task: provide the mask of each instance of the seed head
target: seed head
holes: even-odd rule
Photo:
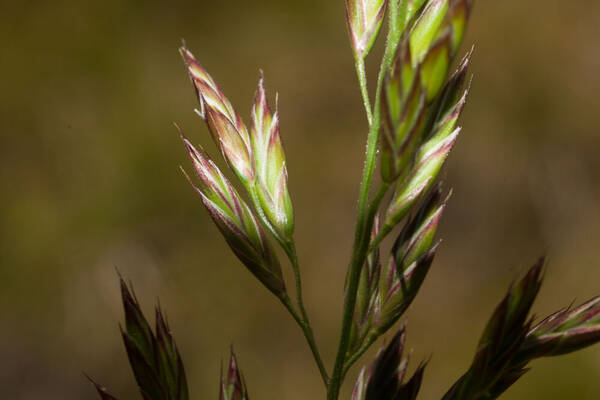
[[[395,257],[391,257],[385,268],[381,275],[377,297],[375,304],[374,319],[372,331],[374,335],[378,335],[384,332],[396,322],[404,313],[408,308],[416,296],[431,266],[437,250],[437,245],[431,248],[408,266],[403,269],[396,262]]]
[[[412,400],[416,399],[420,388],[424,372],[425,364],[421,364],[410,379],[404,381],[408,364],[408,357],[403,357],[403,353],[405,342],[405,326],[402,326],[387,347],[381,348],[371,366],[367,369],[363,367],[354,387],[351,400]]]
[[[187,381],[182,360],[167,322],[161,309],[157,307],[155,311],[156,323],[154,333],[150,327],[131,288],[121,279],[121,289],[123,304],[125,312],[125,329],[121,328],[122,337],[125,345],[130,363],[143,398],[149,400],[189,400]]]
[[[406,216],[410,209],[416,201],[424,196],[433,184],[439,173],[462,128],[458,128],[449,134],[441,133],[436,134],[423,145],[421,147],[417,156],[415,166],[406,180],[399,185],[397,192],[388,210],[386,220],[386,225],[390,226],[394,226]]]
[[[528,333],[524,351],[532,357],[538,357],[553,356],[570,353],[591,345],[600,341],[600,297],[596,297],[574,308],[569,307],[549,316],[539,323]]]
[[[248,131],[241,118],[235,111],[231,103],[224,95],[213,79],[186,47],[181,47],[180,52],[186,65],[200,105],[199,115],[205,120],[216,143],[220,148],[222,153],[228,164],[233,170],[244,185],[250,184],[254,179],[253,158],[251,142]]]
[[[187,178],[201,198],[211,217],[236,255],[242,262],[267,288],[280,297],[285,295],[285,286],[278,260],[254,214],[227,179],[208,155],[202,148],[196,149],[182,134],[182,138],[192,161],[197,175],[200,179],[200,184],[196,185],[186,174]]]
[[[276,103],[275,113],[271,112],[264,87],[264,80],[261,75],[252,112],[252,119],[251,138],[254,154],[256,177],[260,206],[280,237],[284,239],[292,236],[294,225],[294,217],[292,204],[287,185],[287,172],[285,155],[279,132],[279,117]]]
[[[427,100],[430,102],[438,95],[446,80],[451,60],[451,42],[452,38],[450,32],[448,31],[437,39],[426,54],[421,65],[421,78],[422,84],[427,92]]]
[[[418,259],[433,246],[436,231],[450,195],[443,199],[441,184],[438,184],[437,188],[431,191],[415,215],[404,227],[396,240],[392,249],[392,255],[397,271],[403,271],[410,265]]]
[[[236,357],[232,349],[230,353],[230,358],[225,378],[221,372],[220,389],[219,400],[248,400],[248,394],[244,379],[239,369]]]
[[[521,280],[511,286],[506,295],[496,308],[492,316],[489,320],[479,341],[474,359],[469,369],[451,388],[444,396],[442,400],[451,400],[489,398],[496,398],[527,372],[526,366],[530,359],[521,356],[520,353],[531,325],[530,311],[534,301],[541,287],[544,259],[540,258]]]
[[[431,0],[417,20],[410,35],[410,44],[413,66],[419,65],[424,59],[429,50],[431,45],[437,36],[444,21],[449,5],[449,0]]]
[[[401,38],[392,66],[385,76],[382,93],[383,136],[381,150],[381,165],[382,177],[385,182],[391,183],[404,180],[409,174],[414,165],[418,147],[423,141],[425,136],[431,136],[430,132],[438,132],[443,119],[448,117],[447,113],[451,108],[455,111],[447,121],[454,126],[466,99],[459,101],[460,94],[465,80],[466,71],[469,65],[471,52],[464,58],[456,72],[445,83],[452,58],[452,40],[451,29],[447,28],[431,45],[418,65],[414,65],[412,61],[413,50],[406,35]]]
[[[385,114],[384,135],[382,150],[382,176],[385,182],[394,182],[404,172],[406,167],[412,163],[416,147],[421,139],[426,117],[426,94],[420,82],[420,70],[416,70],[415,74],[409,77],[400,60],[394,69],[394,73],[389,75],[384,86],[383,109]],[[406,87],[411,88],[406,91]]]
[[[346,14],[348,27],[354,54],[357,59],[364,59],[372,47],[381,27],[387,4],[387,0],[346,0]]]

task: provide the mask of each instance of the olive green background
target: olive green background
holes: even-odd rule
[[[0,358],[0,394],[9,400],[96,398],[82,371],[94,376],[122,399],[138,398],[116,325],[122,320],[116,269],[133,281],[139,298],[149,315],[158,297],[166,310],[185,361],[193,399],[217,399],[219,365],[233,343],[254,400],[325,398],[317,372],[300,332],[283,309],[233,257],[177,166],[191,167],[171,122],[177,121],[191,138],[219,156],[201,120],[192,113],[196,100],[177,51],[182,37],[247,121],[260,67],[264,70],[270,98],[279,91],[282,134],[288,157],[290,187],[297,216],[296,237],[303,269],[307,307],[328,366],[332,364],[339,331],[344,274],[349,258],[366,129],[347,39],[343,0],[263,1],[40,1],[0,2]],[[600,76],[600,3],[588,1],[478,1],[463,51],[475,42],[473,64],[474,84],[462,122],[464,129],[443,173],[454,192],[440,230],[443,245],[423,289],[407,316],[413,369],[420,360],[431,357],[420,399],[438,399],[468,365],[485,321],[513,278],[543,253],[550,255],[546,281],[534,310],[540,315],[600,293],[600,137],[598,131]],[[505,394],[505,399],[600,399],[600,346],[570,356],[534,362],[532,371]],[[380,47],[368,61],[375,73]],[[354,369],[342,395],[348,400]]]

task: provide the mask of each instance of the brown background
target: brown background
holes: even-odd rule
[[[366,129],[347,40],[342,1],[118,1],[27,1],[0,3],[0,188],[0,393],[13,400],[96,398],[81,372],[92,374],[123,399],[137,397],[116,324],[122,320],[115,267],[132,280],[147,312],[159,295],[185,358],[193,399],[216,398],[219,363],[234,343],[254,399],[324,399],[317,372],[298,330],[279,304],[245,271],[230,253],[177,166],[190,166],[171,122],[178,121],[195,142],[202,143],[217,156],[202,121],[192,113],[195,99],[177,50],[181,37],[216,78],[244,118],[248,117],[259,69],[264,69],[270,94],[279,91],[282,131],[288,157],[291,190],[297,217],[297,238],[305,282],[307,306],[328,365],[332,363],[339,327],[344,273],[349,257],[358,184]],[[444,240],[438,259],[408,316],[408,346],[414,349],[412,366],[432,355],[421,399],[437,399],[469,363],[484,323],[512,279],[544,251],[550,255],[546,283],[534,308],[539,315],[600,292],[600,188],[600,139],[598,132],[600,77],[600,3],[588,1],[480,1],[476,7],[465,45],[476,44],[473,88],[463,121],[464,132],[448,162],[445,174],[454,193],[439,234]],[[558,359],[537,361],[529,374],[505,395],[506,399],[596,399],[600,397],[600,346]],[[374,71],[378,55],[370,59]]]

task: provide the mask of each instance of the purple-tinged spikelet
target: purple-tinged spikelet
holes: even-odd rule
[[[238,362],[232,348],[230,355],[226,376],[224,377],[221,371],[219,400],[248,400],[248,395],[246,385],[242,374],[239,369]]]
[[[356,351],[366,340],[372,340],[382,334],[401,317],[411,304],[418,292],[429,270],[438,247],[434,242],[436,231],[449,196],[442,198],[441,183],[427,197],[415,214],[403,228],[393,246],[389,260],[383,267],[380,262],[378,248],[372,252],[361,274],[352,330],[350,351]],[[380,232],[376,223],[372,239]]]
[[[346,15],[349,32],[354,54],[357,59],[364,59],[372,47],[381,27],[387,4],[387,0],[346,0]]]
[[[405,181],[400,185],[392,203],[388,210],[385,225],[393,227],[405,217],[414,203],[426,193],[433,184],[441,169],[462,128],[458,128],[447,135],[437,135],[433,137],[421,147],[415,163],[415,167]]]
[[[107,389],[94,381],[93,379],[86,375],[88,379],[94,386],[101,400],[118,400],[116,397],[109,393]]]
[[[274,228],[281,239],[288,239],[292,236],[294,225],[294,217],[291,199],[288,191],[286,159],[279,131],[279,116],[277,103],[273,114],[268,101],[264,86],[264,79],[261,73],[252,113],[251,139],[254,153],[256,180],[260,204],[258,204],[264,212],[273,228]]]
[[[405,329],[403,325],[387,347],[380,349],[374,361],[368,369],[363,367],[354,387],[351,400],[413,400],[417,397],[421,384],[424,372],[425,364],[421,364],[410,379],[404,381],[408,364],[408,357],[403,357],[406,334]]]
[[[213,79],[185,46],[180,51],[188,70],[189,75],[194,87],[200,106],[199,114],[205,120],[216,143],[220,148],[225,159],[244,185],[250,185],[254,180],[254,173],[252,147],[249,133],[241,118],[236,112],[230,102],[224,95]]]
[[[461,44],[472,7],[473,0],[451,0],[447,16],[447,23],[452,33],[452,55],[456,54]]]
[[[438,95],[443,87],[447,77],[451,59],[451,36],[450,32],[446,32],[433,43],[426,54],[421,64],[421,78],[422,84],[427,93],[427,99],[429,103]]]
[[[574,308],[569,307],[549,316],[539,323],[528,333],[524,351],[532,357],[544,357],[565,354],[579,350],[600,341],[600,297],[596,297]]]
[[[232,185],[202,148],[197,149],[182,135],[182,139],[187,149],[197,175],[200,179],[200,184],[196,186],[186,173],[186,176],[198,194],[213,220],[236,255],[249,270],[270,290],[279,297],[285,296],[285,287],[280,266],[276,256],[254,214]]]
[[[431,46],[438,34],[443,23],[448,10],[449,0],[430,0],[425,9],[416,22],[410,34],[410,44],[412,59],[413,66],[419,65],[425,58]]]
[[[445,83],[453,54],[451,29],[447,28],[427,47],[422,60],[416,65],[412,64],[413,52],[409,43],[410,37],[405,35],[400,40],[393,65],[386,74],[382,88],[383,138],[381,148],[381,163],[382,179],[387,183],[403,182],[415,167],[415,158],[422,142],[440,131],[439,124],[446,123],[445,128],[451,125],[453,130],[467,96],[461,101],[457,95],[461,90],[465,80],[466,70],[469,64],[471,53],[466,56],[455,73]],[[446,115],[451,108],[455,112],[450,115]],[[444,135],[451,134],[445,130]]]
[[[404,270],[418,259],[430,249],[434,243],[435,234],[448,200],[450,198],[450,194],[444,199],[442,196],[442,184],[440,183],[431,192],[417,211],[413,218],[408,221],[397,238],[392,249],[392,256],[398,273]]]
[[[379,335],[386,331],[391,326],[401,317],[408,308],[416,296],[429,271],[437,250],[437,245],[435,245],[409,265],[403,268],[397,264],[396,259],[392,257],[382,274],[376,301],[372,331],[372,335]]]
[[[420,69],[409,76],[399,59],[397,66],[392,74],[388,75],[384,86],[383,107],[385,119],[384,128],[384,137],[382,149],[382,176],[385,182],[393,182],[400,177],[407,167],[412,163],[415,150],[421,138],[426,116],[426,94],[420,82]]]

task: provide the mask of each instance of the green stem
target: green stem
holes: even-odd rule
[[[370,334],[366,339],[362,347],[358,350],[344,363],[343,370],[341,376],[342,382],[349,369],[368,349],[376,340],[378,336],[377,334]],[[368,215],[368,220],[373,221],[376,215],[380,205],[388,190],[391,184],[388,183],[384,183],[380,188],[377,194],[374,198],[369,208]],[[369,250],[366,255],[365,259],[371,251],[369,246]]]
[[[291,300],[286,294],[285,296],[279,298],[283,304],[292,316],[295,321],[300,325],[302,324],[302,319],[295,309]]]
[[[294,241],[290,241],[285,249],[293,268],[296,287],[296,292],[297,302],[301,315],[301,322],[299,322],[317,365],[323,381],[326,388],[329,384],[329,377],[324,364],[317,345],[315,341],[311,325],[303,302],[301,276],[295,245]]]
[[[381,243],[384,239],[393,229],[393,227],[387,224],[384,224],[384,225],[380,231],[372,241],[369,247],[367,254],[369,254],[375,250]]]
[[[355,61],[355,66],[362,97],[365,110],[369,126],[373,126],[373,114],[369,96],[368,92],[368,88],[365,67],[365,63],[364,58],[357,58]]]
[[[343,379],[343,371],[349,344],[349,339],[356,300],[361,269],[366,259],[370,235],[374,214],[368,211],[369,194],[374,173],[381,118],[380,113],[381,91],[385,74],[392,64],[404,25],[404,16],[406,12],[407,0],[400,0],[399,2],[391,1],[389,5],[389,23],[390,27],[386,47],[377,82],[375,105],[372,122],[369,128],[367,143],[366,157],[360,189],[353,255],[349,267],[348,282],[344,306],[339,346],[328,391],[328,400],[337,400]]]
[[[329,377],[316,344],[310,323],[303,303],[301,279],[299,265],[295,245],[293,239],[286,240],[280,236],[271,224],[262,209],[258,195],[256,185],[252,185],[248,189],[249,194],[261,221],[273,235],[277,241],[285,251],[292,265],[296,286],[296,293],[298,306],[300,310],[300,316],[296,311],[288,295],[280,299],[292,316],[302,330],[318,367],[321,376],[326,387],[329,385]]]
[[[352,366],[370,347],[377,339],[380,336],[376,334],[370,334],[366,339],[363,345],[345,362],[343,370],[342,377],[345,377],[348,371]]]

